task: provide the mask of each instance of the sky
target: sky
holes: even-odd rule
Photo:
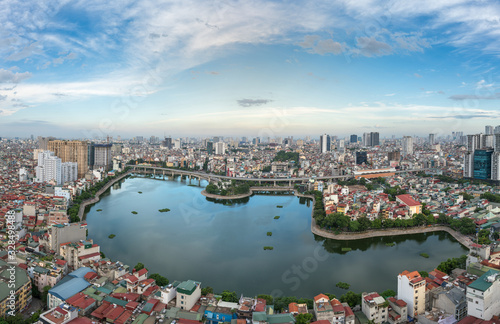
[[[425,0],[356,0],[296,1],[228,0],[115,1],[89,0],[83,1],[55,0],[47,1],[3,0],[0,14],[0,137],[39,135],[69,138],[91,138],[148,136],[231,136],[264,137],[305,136],[318,137],[323,133],[340,136],[378,131],[381,138],[406,135],[425,136],[430,133],[446,136],[460,130],[467,134],[484,132],[484,125],[499,125],[500,81],[500,5],[499,1]]]

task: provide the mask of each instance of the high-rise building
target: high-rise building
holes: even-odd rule
[[[358,136],[354,134],[350,136],[350,143],[357,143],[358,137]]]
[[[465,153],[464,158],[464,162],[463,177],[466,178],[473,178],[474,174],[474,153],[469,151]]]
[[[488,180],[491,179],[492,165],[492,161],[493,149],[479,149],[474,151],[474,163],[473,178],[476,179]]]
[[[97,169],[102,168],[107,171],[111,170],[113,161],[112,160],[111,150],[112,144],[91,144],[94,148],[93,169]]]
[[[362,163],[368,164],[367,153],[366,151],[357,151],[356,154],[356,164],[359,165],[364,164]]]
[[[380,145],[379,138],[379,133],[377,132],[372,132],[370,133],[371,135],[371,139],[370,143],[372,147],[375,146],[376,146]]]
[[[330,151],[331,149],[331,139],[329,135],[324,134],[320,136],[320,153],[325,153]]]
[[[215,154],[217,155],[221,155],[225,153],[226,148],[226,144],[223,142],[218,142],[216,143],[215,144]]]
[[[366,147],[371,145],[371,133],[363,133],[363,137],[362,142],[363,146],[365,146]]]
[[[210,141],[208,141],[207,144],[207,153],[210,155],[214,154],[214,142]]]
[[[39,165],[35,168],[36,172],[37,182],[45,182],[54,181],[58,185],[62,184],[61,169],[61,159],[56,156],[51,155],[43,159],[43,164]]]
[[[500,134],[494,134],[493,137],[494,138],[493,141],[493,147],[495,151],[499,151],[500,153]]]
[[[492,155],[491,166],[491,180],[498,181],[500,181],[500,151],[494,151]]]
[[[162,142],[162,146],[165,148],[170,149],[168,150],[172,149],[173,145],[172,138],[170,137],[165,137],[164,141]]]
[[[400,161],[401,159],[401,154],[399,150],[394,151],[388,152],[388,160],[391,161]]]
[[[481,144],[481,148],[493,148],[494,146],[494,135],[483,135],[481,140],[482,140]]]
[[[46,137],[38,136],[38,148],[42,150],[47,150],[48,148],[48,142],[56,139],[53,137]]]
[[[403,156],[412,155],[413,153],[413,138],[410,136],[404,136],[403,139],[403,151],[402,149]]]
[[[76,181],[78,178],[78,167],[77,162],[63,162],[65,163],[61,163],[61,181],[63,185],[65,182],[69,182]]]
[[[493,135],[494,133],[494,127],[489,125],[485,126],[485,134],[488,135]]]
[[[500,134],[500,125],[499,125],[495,127],[494,130],[494,134]]]
[[[48,149],[54,152],[55,155],[60,158],[62,162],[77,162],[78,166],[78,178],[82,178],[88,170],[88,143],[83,141],[66,141],[57,140],[53,141],[49,141],[48,145]]]
[[[474,135],[467,135],[467,150],[471,152],[473,152],[477,149],[483,148],[482,147],[482,134],[476,134]]]
[[[435,141],[435,134],[429,134],[429,144],[432,145],[436,144]]]

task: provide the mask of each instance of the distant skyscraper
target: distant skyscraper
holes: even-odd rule
[[[320,136],[320,153],[325,153],[330,151],[331,149],[331,139],[329,135],[328,135],[325,134]]]
[[[500,125],[499,125],[495,127],[494,130],[494,134],[500,134]]]
[[[371,132],[370,134],[371,139],[370,143],[372,147],[375,146],[376,146],[380,145],[379,138],[379,133],[377,132]]]
[[[481,148],[493,148],[494,146],[494,135],[483,135],[481,141],[482,139]]]
[[[171,137],[165,137],[163,143],[162,141],[162,146],[168,149],[172,149],[173,144],[172,139]]]
[[[469,152],[473,152],[477,149],[479,149],[481,148],[482,140],[482,134],[478,134],[474,135],[467,135],[467,149]]]
[[[215,144],[215,154],[217,155],[221,155],[225,153],[226,148],[226,144],[223,142],[218,142],[216,143]]]
[[[435,134],[429,134],[429,143],[430,145],[434,145],[435,143]]]
[[[56,139],[53,137],[44,137],[38,136],[38,148],[42,150],[47,150],[48,148],[48,142]]]
[[[208,142],[207,143],[207,151],[208,155],[210,155],[214,154],[214,142],[210,141]]]
[[[492,167],[492,161],[493,149],[479,149],[474,152],[474,165],[473,178],[476,179],[487,180],[491,179]]]
[[[488,135],[492,135],[494,133],[494,129],[493,126],[488,125],[486,126],[485,127],[485,134]]]
[[[350,136],[350,143],[357,143],[358,137],[358,136],[353,134],[353,135]]]
[[[412,155],[413,153],[413,138],[410,136],[404,136],[403,139],[403,151],[402,149],[403,156]]]
[[[371,133],[363,133],[363,138],[362,142],[363,146],[371,146]]]

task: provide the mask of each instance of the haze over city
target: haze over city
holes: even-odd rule
[[[447,134],[458,129],[468,133],[480,131],[487,120],[498,118],[498,30],[500,6],[496,1],[343,1],[287,2],[286,1],[121,1],[109,3],[98,1],[51,1],[48,5],[32,1],[5,1],[0,10],[2,25],[0,32],[0,127],[4,136],[22,136],[33,133],[77,138],[110,135],[134,136],[138,134],[208,135],[258,136],[263,129],[269,129],[273,135],[311,135],[327,132],[341,135],[376,130],[383,136],[422,135],[430,133]]]

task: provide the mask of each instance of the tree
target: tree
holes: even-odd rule
[[[313,315],[309,313],[305,313],[307,314],[298,314],[295,319],[296,319],[296,324],[307,324],[311,322],[313,318]]]
[[[351,221],[351,223],[349,225],[349,230],[353,232],[356,232],[360,230],[360,225],[358,221],[356,219],[355,221]]]
[[[51,286],[47,285],[48,286],[44,286],[43,291],[41,295],[41,300],[45,305],[47,301],[47,299],[48,293],[51,288]]]
[[[159,287],[163,287],[167,285],[168,285],[169,281],[168,279],[164,277],[157,273],[153,274],[152,274],[148,277],[153,279],[156,281],[156,285],[161,286]]]
[[[386,299],[390,297],[392,297],[396,296],[396,292],[390,289],[385,291],[380,294],[381,296],[382,297]]]
[[[144,264],[139,262],[139,264],[138,262],[134,268],[136,271],[142,270],[144,268]]]
[[[205,296],[212,293],[213,295],[213,288],[209,286],[202,288],[201,291],[201,295]]]
[[[424,278],[429,277],[429,276],[428,272],[424,271],[418,271],[418,272],[422,278]]]
[[[351,308],[352,307],[362,304],[361,303],[361,294],[357,294],[351,291],[348,292],[340,297],[340,300],[343,304],[343,302],[347,302]]]
[[[221,299],[224,301],[229,302],[237,302],[239,301],[237,297],[236,292],[231,292],[227,290],[224,290],[221,295]]]

